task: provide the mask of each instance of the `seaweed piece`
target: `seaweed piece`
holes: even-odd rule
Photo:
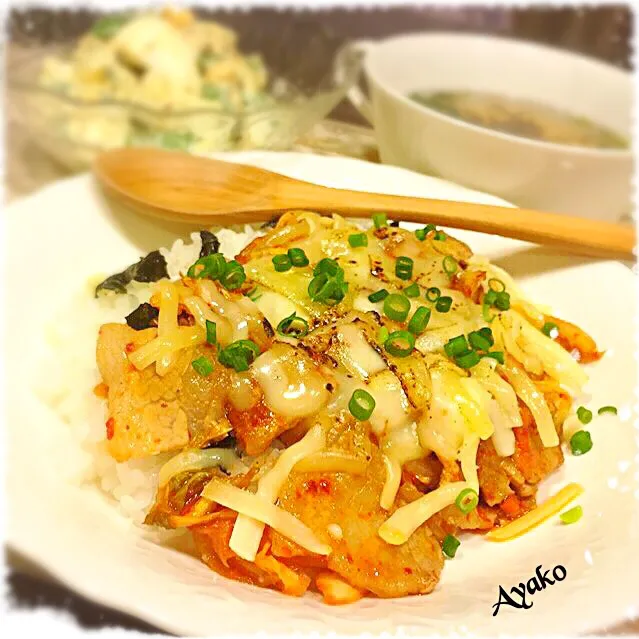
[[[140,260],[137,264],[137,268],[132,279],[139,282],[155,282],[168,277],[167,264],[165,259],[158,250],[154,250],[145,257]]]
[[[107,278],[95,288],[95,294],[96,298],[102,292],[111,291],[117,294],[122,294],[126,293],[126,287],[133,280],[144,283],[155,282],[168,277],[167,264],[165,259],[157,249],[150,253],[120,273],[115,274]]]
[[[159,310],[150,304],[148,303],[144,303],[139,306],[125,318],[127,325],[137,331],[155,327],[157,327],[158,321]]]
[[[211,254],[218,253],[219,251],[220,243],[218,239],[214,234],[206,230],[204,230],[199,233],[201,240],[202,245],[199,256],[201,258]]]
[[[230,448],[234,449],[237,448],[237,441],[235,436],[230,432],[225,438],[219,441],[215,442],[210,442],[203,448]]]
[[[269,229],[274,228],[279,220],[280,216],[274,216],[273,218],[261,225],[260,229]]]

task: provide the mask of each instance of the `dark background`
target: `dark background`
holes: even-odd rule
[[[293,19],[301,15],[318,22],[333,36],[336,45],[350,39],[364,38],[375,39],[400,33],[438,30],[485,33],[519,38],[556,46],[596,57],[628,70],[632,69],[634,18],[629,5],[609,5],[604,7],[542,8],[504,8],[407,6],[387,9],[335,9],[316,12],[267,9],[254,9],[248,14],[198,9],[199,14],[215,18],[234,28],[246,23],[248,18],[275,45],[283,36],[300,38],[300,50],[304,50],[304,34],[287,28]],[[16,607],[26,608],[44,606],[68,610],[82,626],[93,629],[115,625],[146,632],[159,632],[145,624],[127,616],[90,603],[63,587],[50,584],[14,570],[7,579],[10,604]],[[11,10],[8,21],[9,38],[17,42],[70,42],[85,31],[98,14],[88,11],[31,9],[26,11]],[[348,103],[344,102],[334,110],[331,117],[358,124],[365,124],[361,117]]]

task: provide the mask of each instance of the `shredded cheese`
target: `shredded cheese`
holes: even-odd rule
[[[476,380],[469,377],[470,378],[459,378],[459,385],[463,392],[457,395],[461,411],[471,431],[477,434],[481,439],[485,440],[492,436],[494,429],[493,425],[486,412],[486,405],[490,398],[489,394]]]
[[[409,425],[391,432],[387,437],[382,446],[384,453],[382,457],[386,472],[386,479],[380,497],[380,505],[384,510],[388,510],[392,507],[401,483],[402,467],[406,462],[424,457],[425,451],[421,446],[417,433],[417,425],[413,423]]]
[[[480,439],[476,436],[471,435],[465,439],[460,451],[458,458],[460,462],[463,476],[469,486],[478,493],[479,491],[479,483],[476,458]]]
[[[328,555],[332,550],[330,546],[322,543],[306,525],[287,511],[269,502],[257,495],[218,480],[212,480],[205,487],[202,493],[204,498],[261,522],[265,524],[300,546],[311,552],[321,555]]]
[[[461,491],[469,486],[466,482],[454,482],[440,487],[418,499],[398,509],[379,527],[378,534],[383,540],[392,545],[400,545],[406,542],[417,528],[442,509],[454,503]]]
[[[534,420],[540,437],[542,442],[545,447],[553,447],[559,445],[559,440],[549,408],[542,393],[538,391],[533,383],[522,369],[515,366],[506,365],[502,367],[509,381],[522,401],[530,410]]]
[[[567,485],[541,505],[521,517],[502,527],[494,529],[485,535],[486,539],[493,541],[506,541],[515,538],[536,527],[560,511],[573,500],[583,493],[583,487],[575,482]]]
[[[160,299],[160,303],[158,317],[158,336],[162,337],[170,334],[177,329],[178,325],[177,321],[179,297],[176,287],[169,281],[163,280],[159,283]],[[175,354],[172,352],[165,352],[156,362],[156,373],[160,376],[165,375],[173,362],[175,361]]]
[[[368,464],[364,459],[336,451],[325,451],[311,454],[310,454],[295,465],[295,471],[303,473],[310,472],[342,472],[355,475],[360,475],[365,474]]]
[[[129,355],[129,360],[138,370],[142,370],[161,358],[168,353],[173,353],[185,348],[199,344],[204,342],[206,337],[203,329],[199,326],[194,326],[190,327],[180,327],[164,336],[159,336],[145,344]]]
[[[276,501],[283,485],[296,464],[309,455],[320,451],[325,445],[325,435],[319,424],[312,427],[302,439],[282,452],[272,469],[262,476],[258,483],[256,496],[272,504]],[[240,557],[249,561],[254,561],[264,532],[264,523],[241,514],[237,517],[228,546]]]

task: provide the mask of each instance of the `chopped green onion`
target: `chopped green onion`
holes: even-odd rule
[[[309,284],[307,291],[310,298],[314,301],[322,303],[331,306],[336,304],[343,300],[349,285],[342,281],[340,277],[336,276],[330,276],[325,273],[321,273],[313,278]]]
[[[415,335],[421,334],[425,329],[430,319],[431,313],[431,309],[421,305],[415,312],[408,323],[408,330]]]
[[[246,275],[243,266],[235,260],[227,262],[225,274],[220,278],[220,283],[228,290],[235,290],[241,286],[246,279]]]
[[[226,367],[232,368],[238,372],[243,372],[249,370],[250,365],[260,353],[259,348],[253,341],[248,340],[238,340],[230,344],[225,348],[220,350],[218,354],[218,360]]]
[[[442,265],[445,272],[450,276],[456,273],[458,269],[458,263],[452,256],[448,255],[442,260]]]
[[[448,534],[444,539],[442,545],[442,550],[446,557],[450,558],[454,558],[459,547],[461,542],[454,535]]]
[[[432,232],[435,231],[436,231],[436,226],[433,224],[428,224],[424,227],[424,231],[425,230],[427,235]]]
[[[404,295],[396,294],[390,294],[385,298],[383,308],[384,313],[389,319],[400,322],[406,321],[411,305],[409,300]]]
[[[484,320],[488,323],[492,323],[496,315],[492,315],[490,311],[490,305],[485,302],[482,305],[482,315]]]
[[[490,345],[490,346],[494,345],[494,339],[492,331],[489,327],[482,327],[478,332],[487,340],[489,341]]]
[[[418,284],[414,282],[402,291],[405,296],[411,298],[415,298],[420,296],[420,290]]]
[[[413,269],[413,261],[410,257],[401,256],[397,258],[395,268],[395,275],[399,278],[403,280],[408,280],[412,277]]]
[[[570,440],[570,445],[573,455],[577,456],[582,455],[590,451],[593,445],[590,433],[584,430],[580,430],[573,434]]]
[[[502,311],[508,310],[510,307],[510,294],[504,291],[497,293],[497,297],[493,305],[498,309]]]
[[[214,364],[207,358],[202,356],[192,361],[192,366],[196,372],[205,377],[211,374],[214,369]]]
[[[313,273],[315,277],[321,274],[325,274],[331,276],[336,276],[342,270],[337,261],[331,258],[323,258],[315,267]]]
[[[376,213],[372,215],[373,223],[376,229],[384,227],[388,225],[387,216],[385,213]]]
[[[435,234],[433,239],[439,241],[445,241],[447,237],[446,233],[440,230],[437,230]]]
[[[358,234],[353,234],[349,235],[348,240],[351,247],[355,248],[360,247],[364,247],[368,245],[368,236],[364,233],[360,233]]]
[[[414,232],[416,239],[421,242],[425,240],[427,234],[425,228],[420,228],[422,229],[416,229]]]
[[[287,254],[273,255],[272,262],[276,272],[286,272],[292,268],[292,264],[291,260]]]
[[[348,405],[350,413],[359,421],[365,421],[369,419],[372,414],[376,404],[374,398],[366,390],[358,389],[353,392]]]
[[[382,301],[387,298],[389,294],[386,289],[381,289],[373,293],[368,296],[368,300],[372,303],[376,303]]]
[[[280,321],[276,329],[278,333],[284,336],[300,339],[308,334],[309,330],[309,326],[307,322],[304,318],[297,316],[294,311],[291,315]]]
[[[617,408],[614,406],[609,405],[611,406],[604,406],[598,409],[598,415],[602,415],[606,413],[617,415]]]
[[[415,338],[413,334],[404,330],[391,332],[384,344],[385,350],[390,354],[396,357],[406,357],[412,353],[415,343]]]
[[[479,497],[476,491],[471,488],[466,488],[460,492],[455,502],[456,506],[463,514],[467,514],[476,508],[479,502]]]
[[[425,296],[427,300],[431,302],[435,302],[440,298],[441,294],[441,292],[439,288],[435,287],[430,287],[426,292]]]
[[[452,298],[448,296],[440,296],[436,302],[435,307],[438,312],[445,313],[449,311],[452,305]]]
[[[382,326],[379,330],[377,336],[378,342],[383,345],[389,337],[389,333],[388,329],[384,326]]]
[[[489,350],[492,344],[490,340],[486,338],[487,337],[479,332],[481,331],[473,331],[468,334],[468,340],[472,348],[476,350],[487,351]]]
[[[581,506],[576,506],[560,514],[560,520],[565,524],[571,524],[575,523],[580,520],[583,514],[583,510]]]
[[[218,253],[214,253],[203,257],[197,260],[187,271],[187,276],[194,279],[207,278],[214,280],[220,279],[225,273],[227,266],[226,260],[222,254]]]
[[[593,416],[592,411],[582,406],[577,409],[576,413],[579,420],[582,424],[587,424],[591,422]]]
[[[486,357],[491,358],[496,360],[499,364],[504,365],[505,361],[504,353],[501,351],[493,351],[491,352],[483,353],[482,358]]]
[[[246,294],[252,301],[256,302],[261,298],[262,294],[259,289],[260,288],[256,287],[246,293]]]
[[[444,346],[444,351],[448,357],[453,358],[458,355],[468,352],[469,349],[466,337],[464,335],[460,335],[450,339]]]
[[[288,250],[288,256],[291,262],[294,267],[304,267],[309,265],[309,260],[305,253],[303,249],[297,248],[292,248]]]
[[[499,293],[500,292],[505,291],[506,287],[503,281],[499,279],[495,278],[488,279],[488,285],[490,289],[495,291]]]
[[[495,302],[497,298],[498,293],[496,291],[490,290],[484,294],[483,303],[492,306]]]
[[[206,327],[206,341],[211,344],[216,344],[217,342],[216,327],[216,323],[208,320],[207,319],[205,323]]]
[[[558,334],[558,327],[555,323],[551,322],[545,322],[541,330],[545,335],[554,339]]]
[[[460,368],[467,369],[471,368],[477,364],[478,364],[481,358],[479,354],[475,351],[470,351],[456,356],[454,360],[455,362]]]

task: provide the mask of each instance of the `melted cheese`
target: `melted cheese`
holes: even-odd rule
[[[392,431],[403,426],[408,422],[410,405],[399,380],[391,371],[385,370],[371,377],[369,384],[361,387],[372,395],[376,403],[375,409],[369,420],[373,432],[378,435]]]
[[[385,361],[373,347],[368,342],[365,338],[363,332],[356,325],[350,324],[342,324],[337,331],[337,338],[341,347],[340,349],[341,361],[350,372],[359,376],[363,379],[367,379],[387,368]]]
[[[257,495],[218,480],[212,480],[205,487],[202,493],[202,497],[265,524],[308,551],[321,555],[329,555],[332,550],[330,546],[322,543],[304,523],[288,512],[262,498]]]
[[[231,376],[231,384],[228,389],[228,398],[237,411],[248,411],[258,402],[261,394],[258,388],[254,387],[250,376],[246,373],[236,373]]]
[[[515,452],[516,442],[514,433],[512,429],[512,425],[504,414],[496,400],[491,399],[487,407],[488,414],[494,427],[494,432],[492,437],[492,441],[496,451],[499,456],[504,457],[512,456]]]
[[[259,310],[266,318],[273,329],[276,329],[279,323],[285,318],[295,313],[297,316],[309,321],[310,317],[306,311],[283,295],[269,290],[264,289],[256,303]],[[278,333],[276,338],[281,339],[281,337]]]
[[[538,526],[545,521],[562,510],[568,504],[583,493],[583,487],[575,482],[567,485],[541,505],[517,519],[504,526],[492,530],[485,535],[486,539],[493,541],[506,541],[514,538]]]
[[[378,534],[383,540],[392,545],[400,545],[406,542],[417,528],[442,509],[454,503],[461,491],[468,487],[467,482],[454,482],[443,486],[398,509],[379,527]]]
[[[432,398],[427,416],[421,420],[418,426],[418,433],[420,441],[423,447],[433,451],[441,458],[449,460],[456,459],[458,451],[462,444],[467,431],[467,427],[458,403],[452,391],[457,383],[458,376],[452,371],[441,368],[434,368],[430,371],[432,386]]]
[[[325,436],[320,425],[314,425],[302,439],[282,452],[272,469],[262,476],[257,485],[257,496],[272,504],[277,500],[279,493],[295,465],[309,455],[319,452],[325,445]],[[239,513],[229,543],[230,549],[243,559],[254,562],[264,530],[264,523]]]
[[[263,390],[266,404],[275,412],[286,417],[301,418],[315,414],[322,408],[329,398],[329,394],[326,388],[326,382],[313,363],[302,351],[285,344],[277,344],[272,348],[259,356],[251,366],[252,374]]]

